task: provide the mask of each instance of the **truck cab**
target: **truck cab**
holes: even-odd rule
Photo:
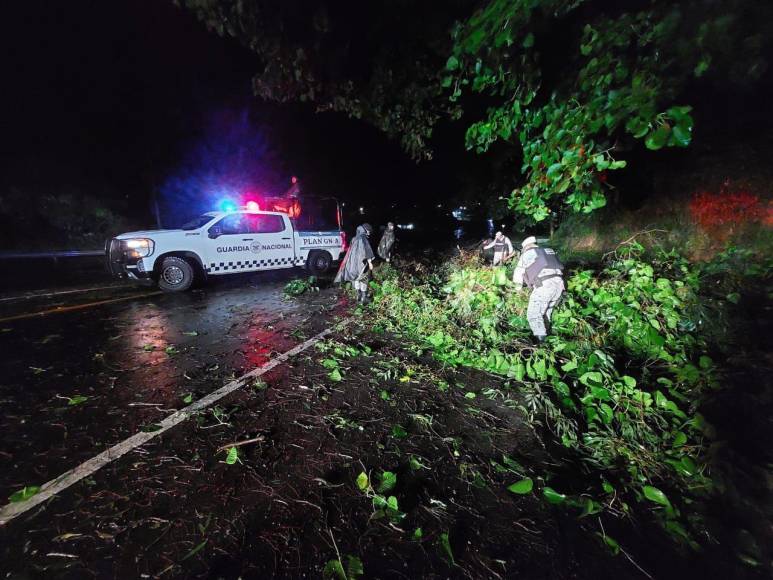
[[[304,266],[315,275],[323,274],[331,268],[334,262],[340,260],[345,249],[345,236],[341,230],[321,231],[299,231],[287,213],[273,211],[261,211],[253,207],[244,207],[235,211],[206,213],[174,230],[152,230],[124,233],[106,243],[106,254],[109,270],[117,277],[155,282],[163,291],[186,291],[196,279],[237,273],[290,268]]]

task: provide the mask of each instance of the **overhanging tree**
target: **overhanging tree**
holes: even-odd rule
[[[258,54],[262,68],[253,81],[256,94],[269,100],[310,102],[320,111],[337,110],[371,123],[397,139],[414,159],[429,159],[432,130],[443,117],[476,119],[466,133],[467,148],[484,154],[495,141],[503,141],[522,151],[521,185],[510,194],[509,205],[515,212],[540,222],[559,209],[589,213],[607,204],[607,171],[624,169],[626,161],[618,158],[621,144],[638,143],[651,150],[691,144],[693,121],[685,90],[689,83],[746,83],[759,78],[765,70],[764,54],[773,30],[772,3],[755,0],[633,0],[625,3],[602,0],[490,0],[481,4],[463,0],[439,3],[386,0],[372,3],[247,0],[179,0],[211,28],[235,37]]]
[[[626,161],[614,158],[619,140],[642,140],[649,150],[690,145],[693,125],[690,105],[679,100],[687,83],[705,76],[712,68],[728,82],[757,79],[764,71],[762,26],[770,26],[770,4],[744,0],[721,2],[710,0],[613,3],[589,0],[493,0],[453,31],[454,45],[442,84],[450,89],[452,101],[467,91],[487,95],[493,102],[483,119],[471,125],[466,135],[467,147],[484,153],[496,139],[518,144],[522,148],[525,183],[510,194],[511,208],[540,222],[561,205],[573,211],[588,213],[606,204],[606,171],[624,169]]]

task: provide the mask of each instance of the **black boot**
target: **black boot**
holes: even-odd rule
[[[369,304],[371,301],[368,291],[366,290],[367,291],[363,291],[363,295],[362,302],[363,305]]]

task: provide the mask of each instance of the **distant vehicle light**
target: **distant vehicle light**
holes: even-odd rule
[[[259,204],[255,201],[248,201],[246,204],[246,210],[252,212],[256,212],[260,211],[260,209]]]
[[[232,200],[227,198],[220,201],[218,205],[220,211],[225,212],[233,212],[237,211],[238,207],[236,203]]]
[[[398,224],[398,228],[401,229],[407,230],[411,230],[415,229],[415,225],[412,223],[408,223],[410,224]]]

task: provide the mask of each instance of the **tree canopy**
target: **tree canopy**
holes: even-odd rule
[[[386,0],[370,3],[289,0],[279,3],[264,0],[179,0],[211,28],[235,37],[257,54],[261,65],[254,79],[255,94],[268,100],[310,102],[320,111],[340,111],[369,122],[399,140],[406,151],[418,160],[430,158],[432,130],[442,119],[464,119],[467,123],[466,148],[485,154],[497,140],[521,151],[519,186],[508,196],[513,211],[540,222],[559,209],[588,213],[605,205],[610,187],[606,173],[627,167],[621,153],[638,144],[651,150],[691,145],[693,125],[689,95],[696,94],[695,86],[713,82],[743,84],[757,81],[766,70],[765,56],[772,34],[773,6],[754,0],[642,0],[624,3],[601,0],[499,0],[414,3],[407,0]]]

